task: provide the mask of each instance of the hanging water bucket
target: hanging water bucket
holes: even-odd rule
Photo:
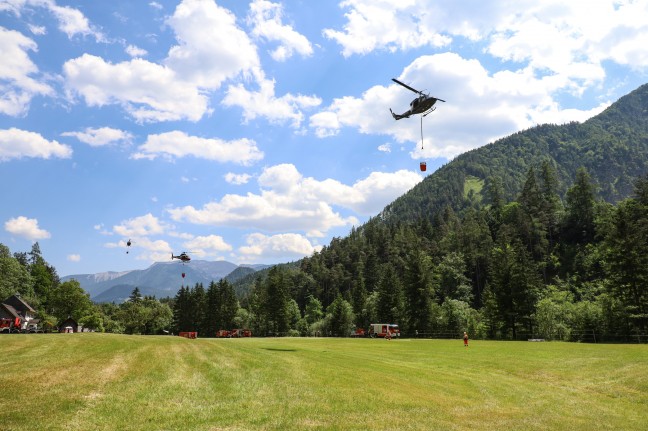
[[[182,273],[182,278],[185,278],[185,273]]]
[[[425,170],[426,172],[426,163],[427,162],[424,161],[420,162],[420,170],[424,172]]]

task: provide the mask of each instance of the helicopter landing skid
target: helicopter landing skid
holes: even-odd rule
[[[428,115],[436,110],[436,107],[432,107],[432,108],[422,114],[420,114],[424,117]]]

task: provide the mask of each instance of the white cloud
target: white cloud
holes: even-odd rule
[[[274,231],[300,230],[310,237],[319,237],[332,228],[357,224],[358,220],[355,216],[344,217],[334,210],[333,206],[346,208],[361,214],[375,214],[394,199],[410,189],[422,179],[418,174],[407,171],[388,173],[375,172],[351,186],[345,185],[336,180],[328,179],[320,181],[310,177],[303,177],[291,163],[266,168],[258,179],[260,190],[259,194],[249,193],[245,195],[226,194],[220,201],[211,202],[198,209],[192,206],[173,208],[168,210],[174,220],[206,225],[239,227],[243,225],[250,228]]]
[[[140,123],[185,120],[198,121],[205,115],[213,112],[208,103],[209,93],[219,88],[226,80],[243,79],[256,83],[260,88],[256,91],[247,90],[242,84],[230,86],[222,103],[226,106],[239,106],[243,109],[245,122],[262,116],[273,122],[291,121],[293,127],[299,127],[303,118],[301,110],[320,105],[321,100],[314,96],[288,94],[276,96],[274,81],[266,79],[261,67],[256,48],[246,33],[237,26],[235,14],[219,6],[212,0],[185,0],[176,7],[173,15],[166,20],[166,24],[173,30],[178,44],[171,47],[166,58],[159,64],[139,58],[114,64],[89,53],[67,61],[63,67],[69,97],[80,96],[88,106],[119,105]],[[134,57],[143,54],[139,48],[128,47],[127,52]],[[289,40],[281,39],[284,44],[290,42],[294,50],[296,43],[291,33]]]
[[[26,114],[32,98],[38,95],[53,95],[53,89],[46,84],[37,81],[32,76],[38,74],[38,69],[28,56],[29,51],[37,51],[37,44],[31,39],[14,30],[8,30],[0,26],[0,51],[2,55],[2,61],[0,61],[0,113],[15,117]]]
[[[20,217],[13,218],[6,221],[4,227],[6,231],[14,235],[30,240],[48,239],[52,235],[47,231],[39,228],[37,219],[29,219],[23,216],[18,216]]]
[[[178,5],[174,13],[166,22],[174,31],[178,43],[169,50],[167,58],[160,64],[137,58],[129,61],[113,64],[97,56],[86,54],[66,62],[63,67],[67,87],[71,95],[79,94],[89,106],[120,105],[140,123],[182,120],[197,121],[213,111],[208,107],[207,91],[219,88],[223,81],[248,74],[260,66],[256,49],[247,36],[236,24],[235,16],[229,10],[219,7],[214,1],[186,0]],[[131,49],[130,54],[142,54],[138,49]]]
[[[212,255],[219,252],[230,251],[232,250],[232,246],[225,241],[221,236],[215,235],[211,235],[207,236],[199,236],[187,241],[183,244],[188,250],[192,250],[195,253],[207,255]]]
[[[63,32],[70,38],[76,35],[80,35],[85,36],[89,35],[94,36],[98,42],[105,42],[105,38],[101,32],[91,26],[88,20],[80,10],[65,6],[59,6],[52,0],[30,0],[29,2],[33,4],[43,4],[52,12],[59,22],[59,29]]]
[[[282,24],[283,12],[283,6],[279,3],[275,3],[265,0],[254,0],[250,5],[250,11],[248,17],[248,24],[253,27],[252,34],[256,37],[272,42],[278,42],[279,46],[271,53],[272,58],[278,61],[284,61],[290,57],[296,52],[303,56],[308,56],[312,55],[313,51],[311,44],[306,37],[296,31],[289,25]]]
[[[298,259],[303,257],[312,255],[315,251],[320,251],[323,247],[313,245],[307,238],[301,235],[293,233],[287,233],[268,236],[258,233],[254,233],[246,236],[246,241],[247,245],[243,246],[238,249],[242,260],[248,262],[258,262],[258,258],[268,259],[276,261],[292,259]]]
[[[293,127],[298,128],[301,124],[303,117],[302,109],[312,108],[321,105],[321,99],[315,96],[293,95],[289,93],[279,97],[275,96],[275,82],[265,78],[262,71],[257,70],[255,74],[259,87],[258,91],[251,91],[245,88],[243,84],[232,85],[228,87],[227,93],[222,102],[226,106],[237,106],[242,108],[245,122],[261,117],[267,118],[270,122],[279,123],[291,121]]]
[[[67,255],[67,260],[71,262],[80,262],[81,260],[81,256],[78,254],[71,254]]]
[[[648,55],[643,47],[648,33],[648,3],[641,1],[600,0],[595,2],[552,0],[540,2],[529,0],[489,3],[478,0],[469,0],[440,4],[433,0],[410,0],[397,3],[371,0],[344,0],[340,5],[347,10],[345,14],[347,21],[342,30],[326,29],[323,34],[341,45],[345,56],[368,53],[375,50],[405,50],[425,45],[441,47],[461,37],[484,44],[486,52],[500,59],[525,63],[539,73],[549,70],[576,86],[583,86],[593,79],[602,80],[602,61],[609,60],[632,66],[645,66]]]
[[[378,150],[382,152],[389,153],[391,152],[391,145],[390,143],[386,143],[381,145],[378,147]]]
[[[230,184],[239,185],[245,184],[250,180],[251,176],[252,175],[246,174],[239,174],[231,173],[231,172],[224,175],[224,179]]]
[[[366,54],[377,49],[386,49],[390,51],[411,49],[427,45],[435,47],[442,47],[447,45],[451,42],[451,38],[442,34],[435,24],[441,18],[433,19],[443,14],[442,9],[431,1],[401,1],[397,2],[368,0],[344,0],[340,5],[349,9],[345,15],[347,22],[344,27],[344,31],[329,29],[323,31],[325,36],[336,41],[343,46],[343,55],[347,57],[356,54]],[[444,9],[450,5],[444,5]]]
[[[562,106],[559,100],[565,96],[580,97],[588,89],[605,83],[607,63],[611,62],[639,70],[645,69],[648,59],[645,42],[648,37],[648,2],[603,0],[597,2],[552,0],[485,3],[479,0],[445,3],[441,6],[434,0],[410,0],[397,3],[371,0],[345,0],[339,4],[345,9],[346,22],[341,30],[327,29],[324,34],[341,45],[343,55],[366,54],[375,50],[405,50],[425,46],[438,47],[450,43],[451,48],[469,43],[486,55],[481,62],[449,52],[419,57],[404,69],[400,79],[449,102],[424,122],[425,146],[412,151],[412,157],[451,157],[511,133],[546,121],[555,122],[582,121],[600,112],[609,105],[609,101],[599,100],[599,106],[582,110]],[[405,111],[413,94],[391,85],[371,87],[360,97],[336,98],[328,108],[310,117],[310,127],[319,138],[334,135],[344,126],[354,127],[363,133],[388,134],[398,142],[420,142],[420,130],[413,120],[391,123],[385,113],[388,107]]]
[[[125,49],[125,51],[129,56],[134,57],[142,57],[147,55],[148,53],[147,51],[143,49],[133,45],[128,45]]]
[[[31,24],[29,24],[28,27],[32,34],[37,35],[43,35],[47,34],[47,31],[45,27],[43,26],[39,26]]]
[[[124,237],[145,237],[151,235],[163,234],[170,227],[162,222],[156,217],[149,213],[143,216],[133,218],[128,220],[122,221],[120,225],[113,226],[113,232]],[[137,241],[140,246],[142,241]]]
[[[25,9],[41,7],[46,9],[57,19],[59,30],[66,34],[70,39],[76,35],[87,36],[93,36],[97,42],[105,42],[106,40],[103,34],[91,25],[89,21],[80,10],[66,6],[58,6],[54,0],[5,0],[0,6],[0,11],[10,11],[19,17]]]
[[[90,54],[85,54],[80,57],[67,61],[63,67],[66,83],[71,94],[78,94],[83,97],[87,105],[100,107],[111,104],[119,104],[140,123],[186,119],[192,121],[198,121],[207,111],[207,98],[194,84],[181,80],[172,69],[138,58],[125,62],[114,64],[107,62],[101,58]]]
[[[0,162],[14,159],[18,159],[26,157],[48,159],[53,157],[60,158],[70,158],[72,154],[72,150],[69,146],[61,144],[56,141],[49,141],[37,133],[12,128],[10,129],[0,130]]]
[[[537,78],[529,67],[514,72],[506,71],[491,73],[477,60],[466,60],[453,52],[419,57],[406,67],[398,79],[417,89],[428,89],[431,95],[448,101],[436,103],[438,110],[423,120],[424,150],[421,150],[421,133],[419,115],[397,121],[392,119],[389,112],[390,107],[398,114],[406,111],[415,94],[394,83],[384,86],[375,86],[367,90],[360,98],[346,97],[335,99],[332,104],[323,111],[311,117],[310,126],[318,136],[335,135],[341,127],[355,127],[362,133],[383,134],[390,136],[398,143],[410,142],[414,144],[412,158],[427,157],[451,157],[480,146],[518,130],[549,121],[580,121],[602,111],[609,103],[605,102],[590,110],[563,110],[550,94],[562,90],[564,83],[551,76]]]
[[[259,59],[254,45],[249,39],[246,33],[236,25],[236,18],[234,14],[210,0],[184,0],[177,7],[173,15],[166,22],[174,31],[179,44],[171,48],[164,63],[184,80],[198,87],[213,89],[219,88],[222,82],[248,72],[259,67]]]
[[[171,158],[178,158],[190,156],[225,163],[234,163],[242,165],[249,165],[263,158],[263,152],[259,150],[255,142],[248,139],[242,139],[231,141],[225,141],[214,138],[209,139],[188,135],[180,131],[174,131],[155,135],[149,135],[146,142],[138,148],[138,152],[133,157],[137,159],[143,158],[154,159],[159,156]]]
[[[107,127],[103,127],[101,128],[86,128],[84,132],[65,132],[60,135],[65,136],[70,136],[75,137],[80,141],[94,147],[109,145],[121,142],[130,143],[133,137],[129,132],[124,131]]]

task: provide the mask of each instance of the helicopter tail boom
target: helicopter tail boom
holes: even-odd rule
[[[403,118],[407,118],[410,116],[406,115],[402,115],[396,114],[390,108],[390,112],[393,117],[395,120],[399,120]]]

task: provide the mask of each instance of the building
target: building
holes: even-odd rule
[[[3,301],[0,305],[0,319],[10,319],[14,322],[18,322],[19,326],[17,329],[25,332],[38,330],[38,326],[41,320],[36,319],[36,311],[25,301],[21,298],[20,294],[15,294]]]

